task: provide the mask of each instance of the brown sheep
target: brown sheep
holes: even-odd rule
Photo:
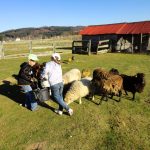
[[[107,101],[108,99],[108,95],[111,95],[111,98],[113,98],[113,95],[118,95],[119,97],[119,101],[121,100],[122,90],[122,88],[123,80],[121,76],[112,74],[104,70],[105,69],[98,68],[93,71],[93,76],[92,85],[91,85],[93,90],[92,93],[92,95],[96,94],[101,95],[102,95],[102,96],[101,100],[99,104],[100,104],[103,99],[106,98]]]
[[[98,68],[94,70],[93,73],[93,79],[99,79],[97,80],[106,79],[110,76],[111,76],[109,73],[102,68]]]

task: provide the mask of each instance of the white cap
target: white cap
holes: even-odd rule
[[[37,56],[38,55],[33,54],[29,54],[28,58],[29,60],[38,61],[39,60]]]
[[[54,59],[55,60],[61,60],[60,54],[56,53],[53,53],[52,56]]]

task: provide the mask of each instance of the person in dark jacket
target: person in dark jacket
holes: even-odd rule
[[[33,74],[32,67],[37,63],[38,59],[36,55],[32,54],[31,53],[28,57],[28,62],[25,62],[20,65],[20,70],[18,76],[18,85],[21,86],[22,89],[26,96],[25,107],[26,107],[32,111],[36,110],[37,108],[37,103],[34,96],[31,85],[33,81]]]

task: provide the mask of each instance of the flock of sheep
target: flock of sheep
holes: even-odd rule
[[[113,68],[109,71],[106,70],[102,68],[97,68],[93,70],[93,74],[91,77],[91,70],[87,69],[82,70],[82,72],[78,69],[72,69],[64,74],[63,77],[64,88],[63,92],[64,100],[67,104],[69,104],[76,100],[79,100],[80,105],[81,103],[81,98],[84,97],[88,97],[94,100],[94,95],[98,95],[102,97],[101,98],[99,104],[105,99],[107,101],[109,97],[113,99],[113,96],[117,96],[119,97],[117,101],[121,101],[122,92],[124,91],[127,96],[127,92],[131,92],[133,95],[132,99],[134,100],[135,98],[135,94],[136,92],[140,93],[144,90],[145,84],[145,77],[144,73],[137,73],[136,75],[132,76],[127,75],[123,74],[119,74],[118,70]],[[41,64],[43,65],[37,65],[33,68],[35,76],[39,82],[40,80],[40,74],[45,65],[45,63]],[[42,86],[42,88],[50,87],[49,86],[48,80],[45,80],[40,83]]]
[[[119,97],[120,102],[121,98],[123,90],[124,90],[126,95],[127,95],[127,91],[132,93],[133,94],[133,98],[131,99],[135,99],[135,93],[137,92],[141,93],[143,90],[145,86],[145,75],[142,73],[138,73],[134,76],[130,76],[123,74],[119,74],[118,70],[113,68],[109,71],[104,70],[106,69],[100,68],[98,68],[93,71],[93,77],[90,77],[90,71],[85,69],[81,73],[79,69],[72,69],[63,75],[64,91],[64,101],[68,104],[69,104],[76,100],[79,100],[80,105],[81,103],[81,98],[84,97],[88,96],[92,98],[93,101],[94,99],[94,95],[98,95],[101,96],[101,101],[100,99],[99,105],[104,99],[108,100],[108,97],[113,98],[114,95]]]

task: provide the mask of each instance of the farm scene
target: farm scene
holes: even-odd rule
[[[149,65],[150,61],[150,20],[142,20],[140,21],[133,21],[113,23],[103,23],[96,25],[74,26],[56,26],[29,28],[21,28],[3,31],[0,30],[0,121],[0,150],[150,150],[150,69]]]

